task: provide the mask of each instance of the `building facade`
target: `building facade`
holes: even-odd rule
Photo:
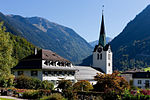
[[[137,72],[133,74],[133,86],[144,89],[150,88],[150,72]]]
[[[18,63],[18,65],[13,68],[12,67],[12,71],[15,76],[24,75],[40,79],[41,81],[46,80],[47,80],[54,83],[54,85],[56,85],[58,81],[63,79],[66,80],[70,80],[74,82],[76,82],[75,76],[75,72],[76,70],[70,61],[67,60],[61,57],[55,53],[49,50],[45,50],[43,49],[32,55],[31,55],[25,58]]]

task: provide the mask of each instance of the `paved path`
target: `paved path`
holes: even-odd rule
[[[28,100],[26,99],[22,99],[9,96],[0,96],[0,98],[4,98],[17,100]]]

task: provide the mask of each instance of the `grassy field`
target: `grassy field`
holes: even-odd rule
[[[0,100],[16,100],[14,99],[10,99],[4,98],[0,98]]]

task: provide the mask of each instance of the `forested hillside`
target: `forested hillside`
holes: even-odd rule
[[[14,36],[14,35],[8,32],[6,32],[7,30],[3,24],[3,22],[0,22],[0,77],[1,75],[0,80],[0,84],[1,82],[6,80],[6,82],[8,78],[9,80],[10,72],[11,74],[10,69],[11,68],[17,64],[19,60],[33,53],[34,51],[35,46],[32,45],[32,44],[28,42],[24,39],[18,36]]]
[[[114,57],[114,65],[115,69],[124,70],[130,68],[141,68],[146,67],[150,65],[150,5],[149,5],[139,14],[131,21],[130,21],[124,29],[116,38],[112,40],[111,45],[112,45],[112,49]]]

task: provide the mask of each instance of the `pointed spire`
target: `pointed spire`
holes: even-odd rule
[[[97,45],[100,45],[104,47],[106,44],[106,40],[105,31],[104,18],[103,13],[103,9],[102,11],[102,16],[101,27],[100,31],[99,44]],[[103,7],[104,7],[104,6],[103,5]]]

